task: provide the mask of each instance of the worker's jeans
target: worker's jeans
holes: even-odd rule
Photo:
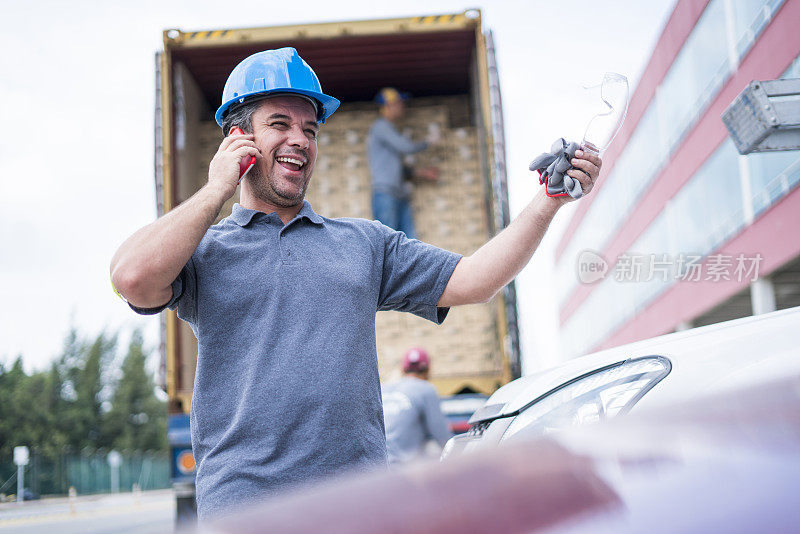
[[[372,198],[373,217],[388,227],[404,232],[409,239],[417,239],[414,225],[412,208],[409,200],[398,198],[388,193],[374,192]]]

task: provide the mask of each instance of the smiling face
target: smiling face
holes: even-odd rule
[[[259,200],[278,207],[293,207],[302,203],[313,170],[317,155],[317,133],[319,129],[314,107],[305,99],[289,96],[279,96],[264,100],[253,114],[251,121],[255,144],[263,156],[252,170],[246,179],[254,196]]]

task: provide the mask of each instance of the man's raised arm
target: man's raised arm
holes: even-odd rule
[[[163,306],[172,298],[171,285],[192,255],[208,229],[212,225],[222,206],[235,192],[238,180],[240,159],[248,155],[261,157],[251,135],[235,135],[224,138],[209,168],[209,180],[195,195],[154,222],[140,229],[123,243],[113,257],[110,266],[112,283],[117,291],[131,304],[138,308],[155,308]]]
[[[462,258],[456,267],[438,303],[440,307],[487,302],[525,267],[538,247],[549,225],[559,208],[566,203],[572,200],[569,196],[555,198],[546,196],[542,188],[530,203],[510,225],[470,256]],[[602,163],[600,158],[578,151],[572,163],[576,168],[567,173],[580,182],[585,196],[590,192],[598,175]]]

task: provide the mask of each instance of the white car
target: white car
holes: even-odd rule
[[[470,419],[470,431],[450,439],[441,456],[446,458],[512,440],[542,435],[570,427],[611,418],[634,410],[638,411],[657,406],[668,406],[705,396],[760,384],[787,376],[800,374],[800,307],[670,334],[606,350],[575,359],[545,371],[517,379],[496,391]]]
[[[726,532],[799,532],[800,518],[797,493],[800,463],[800,308],[669,335],[597,353],[513,382],[497,391],[473,417],[470,431],[449,441],[447,460],[422,462],[397,469],[355,473],[275,497],[213,525],[204,525],[202,532],[326,532],[354,534],[385,532],[417,534],[467,532],[574,534],[653,534]],[[630,412],[627,416],[600,424],[583,424]]]

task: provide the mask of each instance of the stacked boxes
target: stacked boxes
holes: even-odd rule
[[[415,183],[412,199],[416,228],[421,240],[464,255],[474,252],[491,237],[488,215],[489,186],[480,157],[478,130],[470,124],[469,99],[465,96],[420,98],[410,101],[405,119],[398,129],[416,141],[438,136],[440,143],[408,159],[407,163],[416,167],[437,166],[441,172],[439,181]],[[384,381],[398,372],[403,355],[408,348],[416,346],[425,348],[433,357],[432,379],[464,377],[466,384],[470,376],[500,375],[502,371],[502,354],[497,325],[497,303],[484,304],[453,308],[443,326],[438,326],[412,315],[395,312],[379,312],[375,321],[380,374]],[[372,219],[370,174],[366,148],[366,139],[371,125],[378,117],[376,106],[370,102],[343,104],[321,129],[318,139],[318,157],[306,198],[320,215],[327,217],[358,217]],[[200,148],[202,165],[198,169],[198,188],[206,181],[208,164],[221,142],[221,131],[214,122],[202,123]],[[233,203],[239,200],[239,191],[221,210],[219,219],[229,214]],[[442,390],[443,395],[456,392]]]
[[[366,150],[366,136],[375,114],[369,111],[339,109],[321,128],[318,143],[318,156],[316,165],[306,198],[318,213],[330,218],[343,217],[371,218],[370,179]]]
[[[424,182],[415,184],[412,203],[417,231],[421,240],[464,255],[472,253],[490,238],[490,231],[487,206],[489,191],[480,157],[478,131],[470,125],[468,97],[464,96],[420,98],[411,101],[399,130],[416,141],[438,136],[440,144],[406,159],[406,163],[416,167],[435,166],[441,170],[440,180],[434,183]],[[415,346],[423,347],[433,356],[432,379],[464,377],[466,384],[470,376],[500,375],[502,371],[502,355],[497,327],[496,302],[485,304],[453,308],[443,326],[438,326],[412,315],[394,312],[379,312],[376,319],[376,333],[380,373],[383,381],[397,375],[405,350]],[[318,162],[307,197],[318,213],[329,217],[350,216],[372,218],[370,176],[366,150],[366,136],[378,113],[373,103],[345,103],[320,130]]]

